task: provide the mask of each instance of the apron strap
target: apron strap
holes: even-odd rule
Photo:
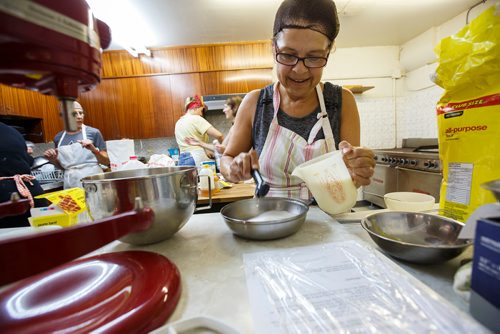
[[[328,143],[328,139],[331,139],[333,142],[333,147],[335,147],[335,141],[333,136],[333,132],[331,128],[330,122],[328,118],[328,114],[325,107],[324,98],[320,84],[316,85],[316,90],[320,107],[320,111],[317,115],[318,120],[316,124],[312,128],[308,138],[308,144],[312,144],[321,127],[324,133],[325,139]],[[331,148],[327,148],[329,152]]]
[[[81,129],[83,140],[87,140],[86,127],[83,123],[82,125],[82,129]],[[67,133],[65,129],[58,143],[57,144],[57,149],[60,146]]]

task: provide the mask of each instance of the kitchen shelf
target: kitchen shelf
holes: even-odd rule
[[[345,85],[341,87],[348,89],[354,94],[360,94],[364,92],[373,88],[374,88],[374,86],[370,86],[354,85]]]

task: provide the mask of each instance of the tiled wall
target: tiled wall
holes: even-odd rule
[[[394,147],[395,143],[395,128],[394,105],[394,98],[372,98],[361,95],[357,95],[355,96],[358,108],[360,119],[361,138],[360,139],[362,146],[373,148],[387,148]]]
[[[360,116],[361,132],[361,145],[373,148],[392,148],[401,146],[403,138],[437,138],[437,120],[435,111],[435,107],[443,91],[440,87],[435,86],[418,91],[410,92],[406,95],[401,97],[397,97],[395,101],[393,97],[368,97],[361,95],[355,95]]]
[[[403,138],[418,137],[437,137],[437,124],[435,110],[435,106],[443,91],[438,85],[423,90],[412,92],[405,96],[396,98],[396,102],[392,97],[370,97],[360,94],[355,96],[359,110],[361,130],[361,145],[373,148],[392,148],[396,145],[400,148]],[[135,155],[148,157],[153,154],[166,153],[168,148],[177,146],[174,136],[149,139],[135,139]],[[209,111],[206,117],[209,122],[222,133],[227,134],[232,124],[225,117],[222,111]],[[42,155],[45,150],[53,147],[53,143],[47,144],[35,144],[34,156]],[[397,110],[396,118],[393,110]]]
[[[437,123],[436,106],[444,90],[438,86],[433,86],[416,92],[411,92],[406,96],[397,98],[396,105],[398,120],[397,132],[398,146],[400,146],[403,138],[421,137],[424,138],[437,138],[438,134],[437,127]]]

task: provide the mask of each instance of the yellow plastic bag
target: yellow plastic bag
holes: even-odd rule
[[[59,225],[65,227],[77,224],[79,214],[86,210],[85,193],[82,188],[72,188],[59,191],[43,194],[35,197],[38,198],[46,198],[60,209],[53,212],[50,211],[50,208],[40,208],[39,211],[32,211],[32,217],[30,217],[30,223],[32,226],[55,225]]]
[[[435,82],[446,90],[437,105],[440,157],[443,163],[443,180],[440,197],[440,208],[449,216],[464,222],[475,209],[481,205],[495,201],[494,196],[479,185],[492,180],[500,179],[500,4],[496,4],[485,11],[457,34],[443,39],[436,48],[439,59]]]

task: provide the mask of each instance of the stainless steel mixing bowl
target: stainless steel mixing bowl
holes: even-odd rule
[[[309,208],[307,204],[300,200],[287,198],[263,197],[236,201],[223,207],[220,213],[223,217],[225,222],[234,234],[247,239],[260,240],[268,240],[282,238],[288,236],[297,232],[304,222]],[[273,219],[262,221],[253,221],[257,216],[270,212],[286,212],[288,217],[281,219]]]
[[[144,245],[161,241],[170,237],[183,227],[195,211],[197,196],[197,169],[193,167],[164,167],[160,168],[150,168],[103,173],[81,179],[86,195],[86,200],[89,213],[95,220],[111,216],[132,209],[136,197],[141,197],[144,205],[153,209],[155,215],[153,224],[147,231],[129,234],[119,240],[136,245]]]
[[[460,222],[444,217],[425,213],[407,212],[385,212],[375,213],[367,216],[361,221],[362,227],[366,230],[377,245],[385,252],[393,257],[413,263],[430,264],[440,263],[451,259],[462,253],[468,246],[472,244],[472,240],[462,240],[457,238],[463,226]]]

